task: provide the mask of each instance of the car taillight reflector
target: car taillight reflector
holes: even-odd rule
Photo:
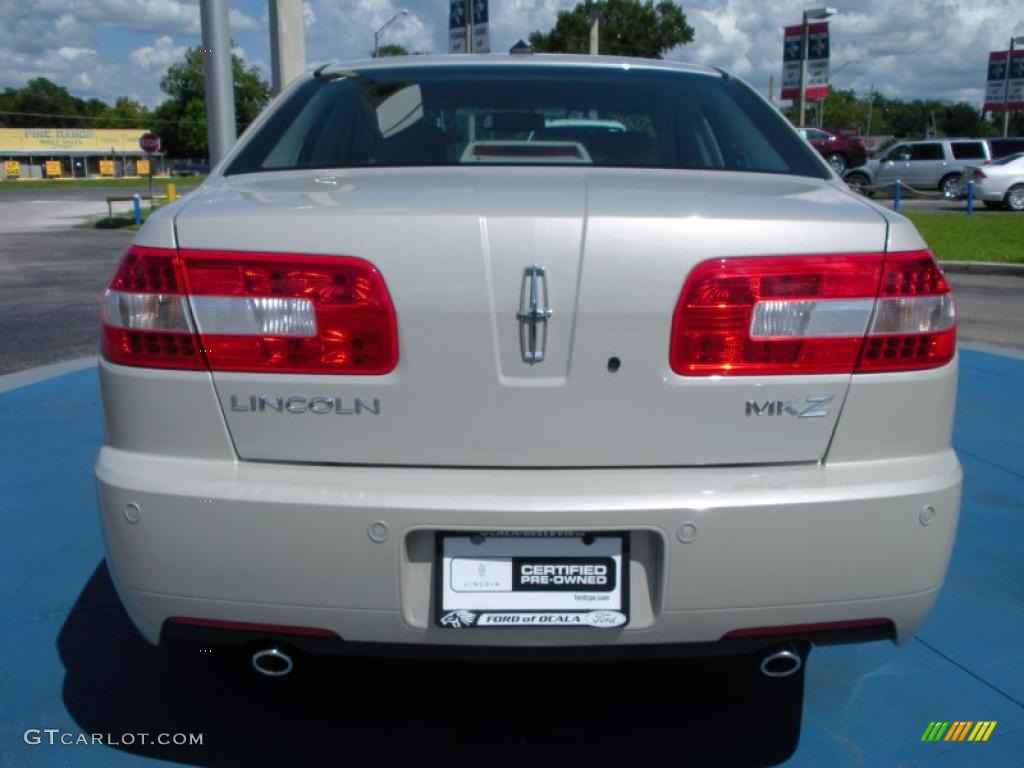
[[[178,625],[261,634],[279,634],[312,637],[339,638],[338,634],[330,630],[318,628],[286,625],[280,625],[185,617],[172,617],[167,619],[167,623]]]
[[[948,284],[929,251],[887,254],[873,318],[864,347],[856,368],[857,372],[875,372],[909,370],[937,367],[952,359],[956,350],[956,318],[955,305]]]
[[[841,254],[824,256],[727,258],[704,262],[694,267],[683,288],[673,319],[669,361],[675,373],[691,376],[849,373],[855,371],[903,370],[938,366],[950,360],[955,349],[955,311],[948,287],[929,252],[889,254]]]
[[[110,283],[101,303],[101,351],[112,362],[128,365],[184,369],[202,369],[206,367],[196,340],[187,305],[180,268],[174,250],[133,246],[129,249]]]
[[[723,635],[723,639],[750,637],[784,636],[818,632],[832,632],[891,626],[892,622],[888,619],[876,618],[863,619],[791,625],[745,628],[730,631]]]
[[[103,297],[104,354],[117,363],[158,367],[209,368],[216,371],[366,374],[386,374],[397,365],[397,328],[393,307],[384,280],[372,265],[358,258],[267,253],[156,249],[132,247]]]

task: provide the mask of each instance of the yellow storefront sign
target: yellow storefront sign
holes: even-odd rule
[[[100,160],[98,164],[100,173],[103,176],[114,176],[114,162],[111,160]]]
[[[139,138],[148,131],[144,129],[42,128],[0,128],[0,155],[4,152],[37,152],[41,154],[51,154],[61,152],[97,152],[136,153],[140,151]]]
[[[20,178],[20,165],[19,161],[14,160],[4,161],[4,175],[8,178]]]
[[[149,175],[150,171],[150,164],[148,159],[140,159],[136,161],[136,171],[137,175],[142,176]]]
[[[47,177],[60,177],[62,173],[61,161],[57,160],[51,160],[45,162],[45,169]]]

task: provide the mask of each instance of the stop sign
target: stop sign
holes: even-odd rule
[[[139,142],[140,146],[145,153],[152,154],[158,152],[161,146],[161,140],[155,133],[147,132],[140,137]]]

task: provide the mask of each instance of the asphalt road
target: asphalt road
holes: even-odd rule
[[[0,205],[10,202],[23,202],[40,200],[75,201],[103,200],[108,195],[122,196],[136,194],[148,194],[148,181],[140,181],[137,186],[124,186],[64,187],[56,186],[45,189],[26,189],[0,187]],[[168,179],[154,179],[154,191],[162,192]],[[171,180],[178,185],[179,192],[195,189],[195,184],[183,185],[178,179]]]
[[[121,187],[63,188],[38,189],[0,188],[0,235],[15,233],[48,231],[71,228],[88,219],[108,215],[107,196],[128,197],[134,194],[148,195],[148,183],[141,182],[137,186]],[[131,201],[112,203],[112,209],[115,214],[128,214],[132,208]],[[179,195],[183,195],[196,188],[194,184],[183,185],[179,183]],[[155,182],[154,191],[159,194],[163,194],[164,182]]]
[[[0,374],[94,354],[97,340],[97,305],[100,294],[133,235],[132,231],[66,227],[60,219],[48,221],[38,208],[25,212],[9,204],[11,195],[25,196],[20,201],[23,206],[32,206],[32,190],[0,194]],[[1024,353],[1024,277],[952,274],[950,278],[958,301],[960,340]],[[82,201],[104,198],[106,191],[77,189],[48,193]],[[30,215],[36,217],[25,224],[23,217]]]
[[[36,366],[96,354],[99,297],[133,235],[131,231],[78,228],[34,233],[8,233],[0,237],[0,373],[7,373]]]

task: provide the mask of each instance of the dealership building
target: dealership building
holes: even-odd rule
[[[139,146],[139,139],[147,129],[29,128],[0,128],[0,158],[3,162],[4,177],[8,179],[25,178],[74,178],[134,176],[165,173],[165,159],[162,153],[147,155]]]

